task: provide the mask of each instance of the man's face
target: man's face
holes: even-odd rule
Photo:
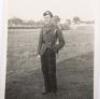
[[[46,24],[50,23],[51,19],[52,19],[50,15],[46,15],[45,17],[44,15],[44,20]]]

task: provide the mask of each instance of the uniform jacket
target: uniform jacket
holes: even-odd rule
[[[49,25],[44,25],[41,29],[40,34],[38,48],[38,54],[43,55],[47,48],[49,48],[55,51],[56,54],[65,44],[64,37],[63,37],[61,29],[57,28],[59,27],[52,24],[47,24]]]

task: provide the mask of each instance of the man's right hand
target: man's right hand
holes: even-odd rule
[[[33,54],[36,58],[40,58],[40,56],[37,52],[33,52],[35,53]]]
[[[38,58],[40,58],[40,55],[35,56]]]

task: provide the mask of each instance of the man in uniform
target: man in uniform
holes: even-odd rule
[[[62,31],[56,26],[58,25],[53,24],[52,21],[53,16],[52,12],[48,11],[47,11],[43,13],[44,21],[45,22],[44,25],[41,30],[39,39],[38,52],[38,53],[41,57],[41,68],[43,73],[44,81],[45,90],[42,94],[44,95],[48,93],[52,93],[51,92],[56,94],[57,90],[57,86],[56,73],[56,55],[59,51],[65,44],[64,37],[63,39]],[[58,44],[56,43],[58,39],[59,43]]]

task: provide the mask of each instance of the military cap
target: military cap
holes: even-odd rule
[[[52,12],[48,10],[49,11],[44,12],[43,15],[43,16],[50,15],[52,18],[53,16]]]

